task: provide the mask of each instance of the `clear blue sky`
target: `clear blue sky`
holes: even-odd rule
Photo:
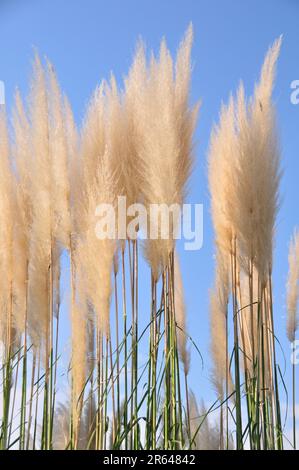
[[[99,80],[114,71],[118,80],[128,71],[137,39],[142,36],[148,46],[157,50],[161,37],[165,36],[171,51],[175,52],[179,42],[190,21],[194,24],[195,39],[192,57],[194,66],[192,86],[192,100],[203,99],[196,136],[196,167],[191,183],[190,202],[204,203],[204,247],[198,252],[181,252],[181,257],[189,321],[189,329],[202,352],[205,363],[204,373],[200,371],[198,359],[194,357],[190,383],[198,395],[210,400],[208,336],[208,293],[213,281],[213,237],[209,209],[209,202],[206,173],[206,154],[212,123],[217,119],[221,101],[227,99],[231,90],[235,91],[240,79],[244,80],[247,93],[251,93],[268,46],[282,33],[284,37],[274,98],[277,104],[283,160],[282,205],[277,224],[274,280],[275,284],[275,314],[278,335],[288,356],[290,349],[285,337],[285,285],[287,273],[287,253],[289,239],[295,225],[299,225],[298,197],[299,155],[299,107],[290,103],[290,83],[299,77],[299,0],[132,0],[0,0],[0,79],[6,84],[6,99],[9,107],[16,86],[26,93],[34,45],[42,55],[46,54],[55,65],[61,85],[72,103],[77,121],[81,120],[88,99]]]

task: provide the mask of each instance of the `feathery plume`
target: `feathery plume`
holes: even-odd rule
[[[112,73],[111,75],[110,82],[105,84],[104,88],[105,94],[105,134],[106,150],[109,161],[109,170],[113,178],[115,197],[124,194],[127,196],[127,205],[137,201],[130,198],[128,204],[128,196],[130,193],[130,183],[133,187],[136,183],[136,178],[134,174],[135,182],[125,180],[125,174],[124,166],[126,166],[128,160],[134,157],[134,155],[128,155],[129,150],[128,145],[129,136],[127,135],[126,122],[128,118],[125,114],[121,96],[117,87],[116,79]],[[132,148],[129,152],[133,152]]]
[[[51,173],[53,184],[51,197],[52,209],[52,235],[54,242],[59,244],[64,247],[68,248],[70,239],[70,210],[69,201],[70,197],[68,161],[68,150],[62,97],[56,75],[52,64],[48,61],[47,68],[49,84],[48,91],[49,113],[49,135],[51,159]]]
[[[135,116],[137,132],[136,147],[141,169],[140,176],[141,197],[147,208],[152,204],[180,205],[184,202],[186,186],[192,165],[192,137],[196,119],[197,107],[189,110],[188,93],[190,74],[190,54],[192,38],[192,32],[190,28],[179,50],[175,75],[173,62],[165,42],[161,43],[159,59],[152,58],[148,73],[148,79],[144,82],[142,95],[136,102]],[[161,232],[161,224],[158,220],[156,228],[158,239],[149,241],[150,247],[146,248],[146,255],[156,273],[160,268],[156,262],[157,257],[162,264],[162,268],[167,265],[169,254],[173,251],[175,234],[178,222],[177,212],[173,211],[171,230],[166,239],[162,239]],[[154,225],[153,216],[149,224]],[[154,255],[156,250],[158,257]]]
[[[94,397],[90,394],[85,402],[79,431],[78,444],[77,448],[80,450],[95,450],[95,438],[92,438],[92,435],[95,435],[96,411]],[[53,450],[66,450],[70,441],[70,408],[69,403],[59,403],[55,411],[54,420],[53,443]]]
[[[191,433],[191,439],[195,438],[194,439],[194,448],[197,450],[220,450],[220,432],[219,428],[217,424],[211,424],[209,419],[208,412],[203,402],[201,404],[200,409],[197,403],[194,393],[190,391],[189,395],[190,411]],[[230,435],[228,445],[228,449],[233,449],[233,443]]]
[[[53,441],[53,450],[66,450],[70,440],[70,409],[67,404],[59,403],[55,410],[54,418]]]
[[[196,103],[193,107],[189,107],[191,76],[192,67],[191,66],[191,53],[193,38],[193,28],[191,22],[180,45],[177,54],[175,68],[175,79],[174,90],[175,111],[177,118],[177,131],[179,136],[180,150],[177,165],[178,186],[182,193],[182,200],[186,199],[187,185],[193,166],[193,136],[196,126],[200,103]]]
[[[238,133],[238,142],[237,161],[234,178],[231,183],[233,194],[230,206],[231,218],[236,231],[241,262],[246,267],[249,260],[253,261],[258,271],[262,284],[266,283],[267,276],[272,269],[273,237],[279,198],[280,166],[280,150],[277,140],[277,136],[274,107],[271,98],[275,75],[275,67],[281,44],[281,37],[270,49],[267,55],[262,69],[260,81],[256,87],[254,95],[247,106],[242,85],[238,94],[236,117]]]
[[[252,293],[250,293],[251,289],[250,289],[248,276],[243,272],[240,273],[240,306],[241,308],[239,316],[241,333],[240,336],[242,346],[244,370],[248,373],[251,378],[254,374],[254,349],[256,349],[258,344],[258,315],[259,293],[259,282],[257,270],[253,268],[252,279]]]
[[[81,236],[85,228],[83,219],[84,211],[83,203],[84,197],[83,172],[83,164],[79,147],[79,137],[73,114],[72,109],[67,97],[64,97],[63,112],[64,110],[64,123],[66,136],[67,156],[68,180],[74,184],[69,184],[69,191],[70,189],[69,200],[70,226],[70,237],[69,246],[73,265],[75,263],[75,257],[76,245],[79,236]]]
[[[82,409],[82,404],[84,395],[84,391],[86,379],[87,357],[87,324],[86,320],[87,316],[86,311],[87,305],[79,302],[73,302],[71,309],[72,340],[72,414],[74,426],[74,433],[77,438],[78,436],[78,428],[80,424],[80,420]]]
[[[103,108],[103,91],[99,90],[94,96],[88,111],[82,138],[85,163],[87,170],[84,176],[85,205],[84,210],[86,221],[86,227],[84,235],[85,243],[84,255],[80,258],[80,262],[84,272],[84,280],[87,298],[90,300],[97,315],[97,319],[100,330],[108,334],[111,287],[111,276],[114,255],[117,247],[115,239],[105,238],[99,238],[95,232],[96,216],[96,209],[100,204],[110,205],[110,209],[115,208],[117,189],[117,178],[113,171],[112,158],[112,149],[107,138],[108,131]],[[109,210],[106,219],[106,227],[115,227],[115,211]]]
[[[70,248],[71,223],[70,208],[70,194],[69,171],[68,148],[67,134],[64,109],[64,103],[54,68],[48,60],[47,65],[48,87],[49,117],[49,135],[51,158],[51,175],[53,183],[51,190],[52,219],[51,224],[52,231],[51,235],[52,241],[51,265],[52,272],[53,294],[53,307],[55,316],[59,315],[60,297],[60,293],[61,255],[63,248]]]
[[[105,101],[104,90],[105,84],[103,81],[96,89],[88,105],[85,116],[81,133],[81,162],[85,184],[94,180],[95,175],[102,156],[105,152]]]
[[[230,253],[231,251],[234,229],[229,207],[231,203],[232,193],[231,189],[233,176],[235,168],[236,148],[236,138],[234,120],[234,110],[235,106],[233,98],[231,97],[227,106],[222,104],[219,124],[215,126],[212,132],[209,152],[208,167],[209,186],[211,197],[211,211],[215,234],[216,244],[219,250]]]
[[[174,261],[174,293],[175,315],[177,326],[177,343],[179,355],[181,361],[184,367],[184,371],[185,375],[188,375],[190,367],[190,352],[187,348],[186,314],[184,296],[183,285],[181,273],[178,256],[177,252],[175,252]]]
[[[13,278],[12,273],[12,237],[13,233],[12,204],[12,181],[10,165],[10,153],[8,135],[6,120],[5,108],[0,105],[0,273],[2,281],[0,293],[0,341],[10,349],[12,338],[12,282]]]
[[[226,356],[226,345],[227,339],[226,322],[229,297],[229,280],[228,265],[222,251],[218,251],[216,258],[216,274],[215,285],[210,297],[210,320],[211,342],[211,351],[214,365],[212,379],[215,388],[220,398],[224,397],[224,385],[227,379],[229,380],[229,387],[231,388],[230,374],[227,378],[228,373],[227,369],[228,359]]]
[[[78,448],[80,450],[95,450],[96,440],[96,411],[95,400],[91,392],[90,392],[84,405],[83,413],[80,425]]]
[[[50,321],[49,312],[50,305],[49,288],[49,271],[51,263],[51,224],[52,220],[51,197],[51,171],[47,91],[44,71],[37,53],[33,65],[33,78],[31,88],[30,104],[31,138],[30,142],[32,155],[30,163],[32,177],[30,189],[32,205],[32,221],[30,229],[29,283],[28,294],[29,307],[28,312],[28,329],[34,347],[42,346],[46,340]]]
[[[138,114],[143,112],[144,88],[148,82],[145,52],[145,48],[142,42],[139,42],[137,48],[132,66],[128,76],[125,80],[125,93],[123,99],[123,110],[125,118],[124,123],[124,136],[125,140],[123,156],[120,161],[122,168],[122,176],[123,186],[127,200],[128,206],[135,203],[139,202],[140,198],[140,179],[143,171],[137,149],[142,145],[142,134]]]
[[[277,142],[274,109],[271,99],[275,73],[275,67],[281,44],[281,37],[270,49],[267,55],[262,69],[260,81],[256,86],[253,98],[247,104],[242,83],[239,89],[237,99],[230,98],[229,104],[222,107],[219,125],[213,129],[210,147],[209,158],[209,182],[211,194],[212,217],[215,229],[217,246],[230,252],[232,238],[236,235],[238,246],[239,256],[241,265],[247,269],[249,260],[253,261],[259,272],[261,279],[265,282],[268,274],[272,267],[273,235],[278,204],[278,192],[280,177],[280,156],[279,147]]]
[[[14,324],[16,329],[21,333],[25,330],[28,276],[29,254],[30,238],[29,238],[32,221],[32,209],[31,192],[30,188],[31,184],[30,169],[31,148],[30,143],[30,126],[19,90],[17,90],[15,97],[15,104],[13,112],[13,131],[14,129],[12,151],[16,168],[14,181],[15,187],[15,196],[17,208],[14,212],[16,215],[16,220],[14,225],[13,246],[13,269],[14,275],[13,284],[14,306]]]

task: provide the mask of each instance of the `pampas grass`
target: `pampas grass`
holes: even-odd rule
[[[211,345],[211,350],[215,368],[213,376],[213,381],[219,397],[222,398],[224,395],[224,385],[226,381],[227,373],[227,359],[225,355],[227,338],[226,324],[227,322],[229,295],[229,275],[227,267],[218,253],[216,269],[216,277],[214,290],[211,292],[210,301]]]
[[[184,368],[185,375],[188,375],[190,368],[190,352],[188,349],[187,342],[188,336],[186,328],[186,311],[184,299],[183,283],[181,273],[178,256],[176,251],[174,261],[174,291],[175,315],[178,329],[177,334],[177,341],[179,356]]]
[[[216,423],[212,423],[207,409],[203,402],[201,404],[199,408],[194,392],[190,392],[189,403],[190,401],[190,418],[192,425],[192,435],[194,436],[193,443],[193,448],[199,450],[217,450],[221,449],[221,431]],[[230,435],[229,440],[228,449],[231,450],[234,448],[231,436]]]
[[[208,162],[208,174],[216,250],[215,281],[210,295],[211,381],[217,400],[207,409],[197,405],[195,395],[189,391],[192,337],[188,334],[183,284],[176,245],[176,233],[180,222],[175,210],[170,216],[170,230],[165,235],[161,216],[153,223],[150,212],[153,203],[179,210],[186,200],[194,159],[193,139],[199,106],[190,104],[192,28],[191,24],[179,47],[175,61],[163,39],[158,55],[148,53],[141,40],[122,90],[113,75],[98,85],[88,104],[82,125],[77,127],[71,106],[61,89],[53,66],[35,55],[29,99],[25,101],[16,91],[11,132],[3,108],[0,117],[0,245],[1,255],[0,326],[3,408],[1,419],[0,447],[26,449],[166,449],[174,451],[185,449],[283,449],[283,440],[280,407],[272,286],[274,231],[279,203],[280,155],[272,93],[281,40],[277,40],[269,50],[252,97],[247,99],[243,85],[222,107],[219,122],[212,130]],[[289,254],[290,271],[288,283],[288,339],[293,342],[297,326],[298,272],[298,237],[296,232]],[[127,205],[143,204],[148,211],[147,226],[137,225],[133,209],[125,221],[136,230],[136,238],[117,225],[119,196],[125,197]],[[148,310],[139,311],[140,281],[140,246],[150,269],[150,304]],[[69,314],[71,338],[69,351],[63,348],[61,322],[66,310]],[[140,242],[147,228],[157,236]],[[65,299],[61,288],[67,275],[69,288]],[[62,384],[66,385],[66,400],[58,401]],[[149,349],[146,358],[139,350],[146,339]],[[19,387],[22,391],[19,410],[17,398]],[[111,303],[115,310],[115,317],[111,317]],[[295,447],[295,414],[293,410]]]
[[[5,357],[9,357],[13,339],[12,334],[13,323],[12,322],[13,315],[12,308],[12,284],[13,280],[12,263],[12,239],[13,229],[12,212],[13,208],[12,193],[12,176],[10,168],[9,155],[9,147],[8,132],[6,122],[5,110],[1,108],[0,119],[0,138],[1,170],[1,188],[0,201],[1,223],[0,238],[1,236],[1,262],[0,266],[1,272],[1,276],[3,280],[3,286],[1,289],[0,304],[1,316],[0,338],[5,347]]]
[[[33,215],[30,230],[29,296],[29,312],[28,319],[29,333],[33,344],[37,347],[47,347],[45,361],[49,353],[49,346],[48,342],[50,330],[50,294],[49,285],[50,281],[51,249],[52,240],[51,235],[52,218],[51,197],[51,169],[48,112],[48,104],[45,73],[39,58],[36,54],[33,70],[33,79],[30,100],[30,110],[31,132],[30,138],[31,152],[31,162],[27,162],[32,165],[30,187],[30,197]]]
[[[281,45],[280,37],[268,51],[262,69],[259,83],[256,85],[253,97],[247,101],[242,83],[235,98],[231,97],[228,105],[222,107],[219,124],[212,133],[209,157],[209,179],[211,195],[211,203],[217,249],[224,261],[230,258],[234,333],[234,362],[237,430],[237,448],[243,448],[241,379],[240,368],[240,355],[243,356],[248,417],[250,429],[249,438],[252,446],[268,448],[277,445],[281,449],[282,443],[273,316],[272,287],[271,280],[275,222],[279,200],[280,164],[280,150],[277,138],[274,106],[271,99],[274,82],[276,65]],[[217,350],[217,338],[219,334],[219,320],[216,324],[212,314],[214,334],[213,349]],[[276,444],[268,426],[268,415],[272,416],[273,421],[270,427],[276,423]],[[212,296],[212,313],[221,300],[222,295]],[[221,354],[214,355],[216,368]],[[264,404],[259,417],[260,399]],[[262,444],[260,434],[255,432],[261,425]],[[256,287],[258,296],[253,298]],[[221,289],[226,282],[220,282]]]
[[[27,329],[27,301],[29,254],[30,241],[29,237],[32,220],[32,202],[30,198],[30,177],[28,163],[30,156],[30,127],[26,112],[20,93],[17,91],[15,97],[15,105],[13,115],[13,151],[16,167],[15,186],[18,220],[15,224],[14,241],[14,273],[15,319],[15,326],[20,335]]]
[[[192,138],[198,107],[188,108],[188,92],[190,76],[190,52],[192,41],[192,27],[190,26],[185,38],[180,47],[177,58],[175,73],[171,56],[164,40],[161,44],[159,58],[152,58],[149,69],[148,79],[145,83],[142,101],[136,111],[136,119],[140,129],[139,133],[141,142],[137,151],[141,161],[142,175],[141,187],[142,199],[147,207],[152,203],[169,205],[176,204],[181,205],[184,201],[187,182],[192,164]],[[161,232],[162,228],[160,224],[156,228],[158,235],[158,240],[149,242],[156,247],[148,249],[149,256],[154,268],[154,272],[159,272],[159,267],[155,261],[155,250],[162,263],[162,268],[167,267],[169,254],[174,250],[174,240],[178,221],[174,215],[169,236],[162,240]]]
[[[0,448],[6,448],[8,440],[9,412],[10,408],[10,395],[12,387],[12,359],[14,346],[13,317],[13,294],[12,290],[13,274],[12,252],[13,230],[12,212],[13,208],[12,203],[12,176],[10,171],[9,154],[9,144],[6,120],[5,109],[0,109],[0,136],[1,186],[0,197],[1,227],[0,231],[1,247],[1,259],[0,268],[3,281],[0,297],[0,340],[2,348],[1,357],[3,376],[3,400],[2,427],[0,444]]]

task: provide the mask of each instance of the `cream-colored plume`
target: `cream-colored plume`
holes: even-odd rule
[[[53,66],[48,61],[47,68],[49,84],[48,89],[49,115],[49,131],[50,149],[52,185],[51,203],[52,205],[52,237],[54,241],[63,247],[68,248],[70,241],[70,197],[68,159],[68,155],[67,132],[66,128],[63,108],[64,104],[55,72]]]
[[[177,345],[180,359],[183,365],[185,375],[188,375],[190,367],[190,352],[187,347],[187,342],[188,338],[186,326],[186,311],[184,297],[184,292],[182,279],[178,256],[177,252],[175,252],[174,261],[174,294],[175,316],[177,327]]]
[[[203,402],[201,404],[200,409],[197,403],[195,396],[193,392],[189,393],[190,412],[191,434],[191,439],[194,439],[194,444],[193,448],[197,450],[220,450],[220,441],[221,439],[219,426],[215,423],[211,423],[211,418]],[[233,449],[234,447],[232,438],[229,436],[228,448]]]
[[[109,331],[109,318],[111,287],[111,276],[114,255],[117,247],[115,238],[101,238],[97,232],[97,225],[105,215],[100,213],[101,219],[97,219],[96,210],[101,204],[110,205],[105,219],[107,223],[101,227],[115,227],[114,211],[117,191],[117,178],[113,169],[113,149],[109,137],[109,130],[107,126],[104,103],[103,88],[100,88],[95,94],[88,110],[82,137],[82,147],[85,171],[84,176],[84,196],[85,206],[82,215],[86,222],[83,237],[85,247],[80,260],[80,264],[84,273],[84,280],[87,297],[92,304],[97,317],[99,329],[107,335]]]
[[[50,313],[50,282],[52,218],[51,195],[52,186],[51,171],[51,156],[49,138],[48,103],[45,75],[39,58],[36,54],[33,69],[33,77],[30,101],[31,139],[31,157],[30,162],[31,174],[30,199],[32,203],[32,223],[30,229],[29,283],[29,299],[28,320],[29,332],[33,345],[40,346],[47,338],[49,333]]]
[[[31,178],[30,167],[31,156],[30,137],[30,126],[20,93],[17,91],[15,97],[15,104],[13,114],[13,153],[16,169],[14,181],[15,181],[15,196],[16,204],[14,229],[13,242],[13,268],[14,276],[13,283],[14,305],[14,324],[16,329],[20,334],[24,332],[26,319],[28,276],[30,236],[30,228],[32,224]]]
[[[0,274],[1,278],[0,301],[0,340],[8,349],[11,345],[12,339],[13,312],[12,285],[13,278],[12,265],[13,219],[12,179],[10,165],[10,153],[5,111],[4,105],[0,105]]]
[[[142,137],[142,131],[138,116],[143,110],[144,102],[143,87],[146,86],[148,80],[144,45],[140,41],[128,76],[125,80],[125,93],[123,99],[123,110],[125,118],[124,123],[124,140],[125,138],[124,152],[119,163],[122,167],[122,179],[128,206],[140,201],[140,180],[142,173],[142,162],[139,157],[137,149],[142,145],[141,141]]]
[[[232,197],[230,201],[230,212],[236,232],[241,260],[251,260],[257,268],[261,282],[264,286],[272,269],[273,238],[279,199],[280,165],[280,150],[277,138],[277,132],[275,118],[275,112],[271,97],[274,84],[275,70],[281,44],[281,37],[269,50],[262,69],[260,81],[256,87],[254,95],[250,102],[246,103],[242,85],[238,93],[237,112],[238,148],[237,153],[238,157],[234,177],[231,182],[232,192]],[[247,267],[248,261],[242,264]]]
[[[72,346],[72,356],[71,360],[72,370],[72,413],[75,436],[78,437],[78,432],[82,410],[82,405],[84,397],[84,390],[87,377],[87,356],[88,352],[87,345],[87,312],[86,314],[87,304],[79,301],[72,302],[71,309]]]
[[[216,268],[215,285],[210,297],[210,320],[211,342],[211,351],[213,359],[213,369],[212,380],[218,395],[221,399],[224,395],[224,392],[226,381],[230,391],[231,389],[231,377],[228,368],[227,346],[228,336],[226,325],[228,311],[228,306],[230,290],[229,275],[229,259],[226,253],[225,254],[221,251],[218,251],[216,257]]]
[[[231,97],[228,105],[222,105],[219,124],[213,128],[211,139],[209,152],[208,167],[209,185],[211,196],[211,209],[212,217],[215,233],[216,243],[219,250],[230,253],[232,248],[232,242],[234,231],[233,222],[230,215],[230,208],[232,193],[232,183],[235,169],[236,155],[236,138],[234,118],[235,106],[233,98]]]
[[[246,273],[241,272],[240,279],[240,311],[239,316],[240,334],[240,338],[242,346],[242,360],[244,369],[252,378],[254,374],[253,366],[256,359],[253,354],[257,355],[259,333],[258,335],[258,315],[260,298],[259,300],[259,280],[257,270],[253,268],[252,279],[252,289],[249,283],[249,278]]]
[[[152,204],[177,204],[179,208],[184,201],[186,186],[192,164],[192,137],[196,120],[197,108],[189,109],[188,94],[190,75],[190,53],[192,41],[192,27],[190,26],[178,52],[175,72],[173,62],[164,40],[161,44],[159,59],[152,58],[148,72],[148,78],[137,88],[136,107],[134,113],[136,125],[136,149],[139,161],[140,177],[141,199],[148,208]],[[155,228],[159,239],[149,241],[151,247],[146,249],[147,256],[155,272],[160,268],[155,261],[157,257],[164,268],[168,263],[168,258],[174,247],[175,232],[179,221],[176,213],[174,213],[169,235],[162,239],[162,233],[161,222],[150,217],[149,223]],[[141,75],[145,72],[142,51],[138,50],[140,55],[136,63],[140,65]],[[137,92],[142,88],[142,94]],[[153,256],[156,251],[157,256]]]

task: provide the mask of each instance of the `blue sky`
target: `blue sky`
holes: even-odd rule
[[[193,366],[191,374],[191,385],[198,395],[210,400],[209,367],[209,349],[208,293],[213,281],[213,236],[209,210],[206,155],[212,123],[217,120],[221,101],[227,101],[230,92],[235,90],[241,78],[244,82],[247,93],[251,93],[268,47],[279,35],[283,33],[283,42],[274,97],[277,105],[281,141],[283,176],[281,189],[282,203],[277,223],[274,275],[275,310],[277,333],[288,357],[290,349],[285,337],[285,285],[287,274],[287,253],[289,239],[298,220],[299,132],[299,107],[290,103],[290,83],[299,78],[299,1],[295,0],[133,0],[38,0],[0,0],[0,80],[4,81],[6,89],[6,100],[9,108],[16,85],[26,94],[34,46],[42,55],[46,54],[55,65],[61,85],[71,102],[78,122],[82,119],[87,101],[96,85],[113,70],[119,83],[130,66],[137,39],[141,36],[149,47],[157,50],[162,36],[166,37],[169,48],[174,53],[190,21],[193,23],[195,36],[192,58],[193,62],[192,101],[202,99],[202,104],[196,135],[196,166],[190,185],[189,202],[204,204],[204,246],[199,252],[185,252],[180,248],[183,275],[190,330],[204,357],[205,369],[201,372],[197,357],[193,355]],[[144,305],[148,302],[147,293],[142,291]]]

